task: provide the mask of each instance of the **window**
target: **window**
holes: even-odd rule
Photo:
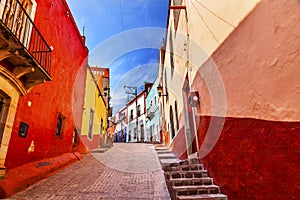
[[[103,128],[103,118],[101,118],[100,123],[100,136],[102,136]]]
[[[137,128],[134,128],[134,139],[138,138],[137,137]]]
[[[73,143],[73,148],[75,148],[77,146],[78,142],[78,127],[74,127],[73,136],[72,145]]]
[[[140,116],[141,114],[141,106],[139,104],[137,107],[137,116]]]
[[[65,117],[62,115],[64,114],[58,113],[57,123],[56,130],[56,136],[61,138],[63,134],[64,125],[65,121]]]
[[[93,130],[94,114],[94,111],[91,107],[90,109],[90,112],[89,125],[88,137],[91,141],[92,138]]]
[[[35,12],[36,8],[36,4],[35,0],[7,0],[4,4],[0,6],[0,13],[3,13],[2,17],[2,21],[6,24],[13,33],[25,47],[28,47],[29,43],[29,39],[31,34],[32,28],[32,24],[28,23],[28,18],[34,19]],[[1,3],[2,4],[2,0]]]
[[[175,101],[175,110],[176,124],[176,129],[178,132],[179,126],[178,114],[177,107],[177,101]]]
[[[133,110],[134,109],[130,110],[130,120],[133,120]]]
[[[171,105],[170,107],[170,118],[171,132],[172,138],[176,137],[175,136],[174,119],[173,116],[174,118],[173,113],[173,109]]]

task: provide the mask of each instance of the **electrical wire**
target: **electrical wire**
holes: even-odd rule
[[[125,30],[124,27],[124,23],[123,14],[122,1],[123,0],[119,0],[119,3],[121,15],[121,21],[123,32]]]
[[[211,10],[205,6],[200,2],[198,1],[200,0],[195,0],[196,2],[212,14],[216,17],[223,21],[225,23],[234,28],[235,28],[237,27],[233,25],[229,22],[220,16],[215,13]]]
[[[195,9],[197,13],[204,23],[206,27],[212,35],[217,42],[219,45],[220,43],[217,38],[213,31],[211,29],[206,22],[202,16],[199,12],[198,10],[192,1],[191,0],[192,5]]]

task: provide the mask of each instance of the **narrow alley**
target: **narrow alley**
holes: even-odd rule
[[[112,148],[104,153],[93,153],[86,156],[81,161],[66,169],[61,171],[55,175],[43,180],[22,192],[10,197],[13,199],[168,199],[170,198],[168,193],[159,161],[153,145],[141,143],[116,143]]]
[[[300,200],[300,36],[300,0],[275,1],[271,0],[109,0],[59,0],[0,0],[0,199],[30,200],[35,199],[77,199],[81,200],[110,199],[205,200]]]

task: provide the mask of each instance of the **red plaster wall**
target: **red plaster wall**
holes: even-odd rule
[[[247,118],[231,118],[227,117],[225,121],[224,127],[220,137],[214,149],[204,158],[201,161],[209,171],[209,175],[214,178],[214,182],[221,187],[222,192],[227,195],[229,199],[236,200],[245,199],[257,199],[261,200],[270,199],[282,200],[291,199],[300,199],[300,175],[299,171],[300,145],[300,122],[287,122],[271,121]],[[209,116],[201,116],[200,125],[202,130],[197,133],[201,136],[206,133],[211,117]]]
[[[169,146],[170,150],[180,159],[182,159],[182,160],[187,158],[187,155],[186,140],[184,127],[181,127],[171,142]]]
[[[39,85],[32,89],[28,95],[21,97],[18,106],[5,165],[9,169],[16,167],[25,163],[49,157],[57,156],[73,150],[72,146],[73,130],[75,126],[81,127],[81,121],[85,83],[86,63],[88,52],[86,48],[83,44],[77,28],[74,24],[73,16],[67,17],[66,12],[68,9],[64,1],[40,0],[36,0],[37,4],[37,8],[34,22],[49,45],[53,47],[51,73],[52,81]],[[66,118],[64,129],[63,137],[58,139],[55,135],[58,112],[62,113]],[[19,123],[22,121],[30,125],[26,139],[18,136]],[[28,153],[28,148],[33,140],[36,148],[33,153]],[[27,104],[28,100],[32,102],[31,108]],[[51,5],[52,1],[55,4]]]
[[[98,133],[97,135],[93,135],[92,138],[92,140],[88,139],[87,135],[82,135],[80,136],[81,140],[85,146],[88,151],[89,151],[99,148],[100,142],[100,136]]]
[[[300,68],[299,46],[300,42],[300,2],[296,0],[286,1],[279,1],[263,0],[215,52],[212,56],[223,78],[227,97],[227,111],[221,135],[212,151],[202,160],[216,184],[220,185],[222,192],[228,195],[228,199],[277,199],[300,199],[300,127],[299,116],[300,84],[299,80]],[[194,79],[192,88],[199,91],[200,97],[200,108],[197,112],[202,114],[198,126],[198,134],[199,146],[202,144],[211,120],[210,111],[210,98],[209,93],[200,76]],[[211,128],[223,126],[221,118],[214,116],[216,120]]]

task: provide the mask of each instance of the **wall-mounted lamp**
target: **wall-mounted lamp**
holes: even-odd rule
[[[111,89],[107,87],[106,87],[102,89],[105,91],[107,91]]]
[[[191,92],[188,98],[188,103],[191,107],[195,107],[199,106],[200,100],[198,91],[193,91],[195,92]]]
[[[65,13],[67,17],[70,17],[70,13],[71,12],[67,11]]]
[[[168,94],[162,95],[162,86],[159,84],[157,87],[157,89],[159,97],[164,96],[168,96]]]

